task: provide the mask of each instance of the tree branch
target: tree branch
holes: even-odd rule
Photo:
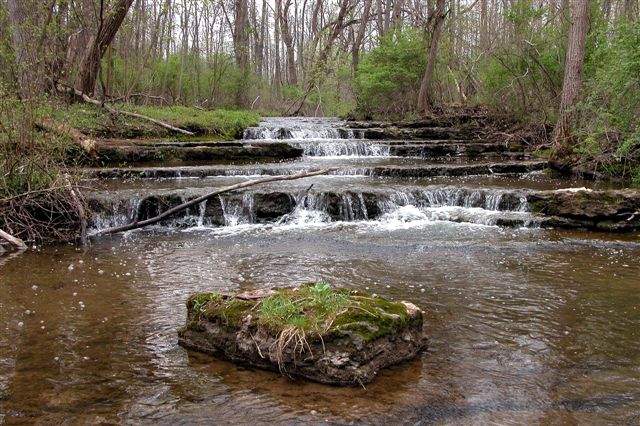
[[[196,135],[191,132],[171,125],[144,115],[127,111],[117,110],[108,104],[92,98],[81,91],[58,83],[57,86],[58,90],[65,93],[71,94],[81,99],[85,102],[98,106],[105,109],[109,112],[114,115],[120,114],[148,121],[172,131],[191,136]]]
[[[25,250],[27,249],[27,245],[20,239],[13,236],[1,230],[0,231],[0,239],[3,239],[16,248],[20,250]]]
[[[140,222],[136,221],[126,225],[106,229],[98,232],[93,235],[101,235],[112,234],[140,228],[154,224],[190,207],[194,206],[215,196],[224,193],[257,185],[276,181],[295,180],[303,178],[327,174],[338,169],[334,167],[311,172],[303,172],[291,175],[277,176],[273,176],[265,178],[247,181],[222,188],[174,207],[152,218]]]

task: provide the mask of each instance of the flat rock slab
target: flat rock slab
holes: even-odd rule
[[[331,385],[363,385],[372,381],[380,369],[414,358],[427,346],[422,330],[423,320],[422,311],[410,302],[397,302],[351,290],[330,288],[326,284],[321,283],[292,288],[231,294],[207,293],[192,296],[187,303],[187,324],[179,332],[179,344],[187,348],[227,359],[237,363],[280,372],[292,378],[297,377]]]

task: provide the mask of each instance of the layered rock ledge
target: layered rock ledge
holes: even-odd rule
[[[100,142],[97,148],[97,161],[107,163],[134,163],[154,162],[168,160],[199,161],[220,160],[224,161],[241,160],[277,160],[297,158],[302,155],[303,150],[281,142],[259,142],[247,143],[242,141],[232,142],[164,142],[134,141],[107,141]]]
[[[422,311],[411,303],[393,301],[352,290],[334,289],[323,283],[276,290],[261,290],[231,295],[215,293],[193,295],[187,302],[187,325],[179,331],[179,344],[187,348],[230,360],[237,363],[279,372],[293,378],[298,377],[326,384],[341,385],[363,385],[372,381],[380,369],[414,358],[427,346],[422,327],[423,322]]]

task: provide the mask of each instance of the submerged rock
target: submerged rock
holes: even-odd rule
[[[427,345],[422,330],[423,319],[421,310],[409,302],[395,302],[379,297],[343,289],[333,289],[323,283],[276,290],[261,290],[232,295],[209,293],[194,295],[187,302],[187,325],[179,331],[179,344],[184,347],[259,368],[278,371],[291,377],[299,377],[326,384],[343,385],[362,385],[372,381],[380,369],[415,357]]]

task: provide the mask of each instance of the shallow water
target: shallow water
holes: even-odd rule
[[[406,194],[408,189],[448,186],[488,189],[499,196],[502,190],[608,186],[575,180],[557,180],[540,173],[421,179],[383,179],[357,175],[358,168],[383,165],[400,166],[427,164],[427,160],[364,156],[354,158],[306,157],[296,161],[263,165],[222,165],[232,176],[195,179],[153,179],[88,181],[101,187],[103,197],[131,200],[180,188],[186,195],[240,181],[262,168],[301,169],[337,165],[357,176],[329,176],[267,186],[265,190],[307,191],[312,182],[315,190],[378,190],[392,193],[380,217],[366,221],[366,215],[344,215],[348,221],[332,221],[323,210],[303,206],[275,224],[254,224],[240,213],[225,212],[226,227],[158,228],[95,239],[87,249],[70,246],[39,248],[0,257],[0,422],[50,424],[288,424],[305,423],[366,424],[640,424],[640,234],[605,234],[488,226],[493,216],[527,215],[525,208],[498,212],[495,202],[467,203],[450,196],[420,206]],[[275,373],[246,368],[179,348],[176,331],[185,323],[187,297],[198,291],[231,291],[288,286],[320,280],[416,303],[426,312],[425,329],[430,348],[414,361],[386,369],[366,388],[339,388],[288,379]],[[281,126],[290,126],[305,140],[322,136],[333,138],[342,123],[335,120],[271,119],[265,131],[253,129],[250,136],[278,136]]]
[[[67,246],[33,251],[11,258],[1,258],[0,308],[3,331],[0,341],[0,405],[5,421],[75,422],[191,423],[214,419],[221,423],[247,423],[328,421],[338,423],[440,423],[444,424],[511,423],[637,423],[640,410],[640,238],[526,229],[513,230],[446,222],[427,222],[411,225],[358,222],[282,228],[256,225],[180,232],[132,232],[124,236],[98,240],[86,251]],[[193,292],[287,286],[320,279],[414,302],[427,312],[426,330],[430,339],[429,350],[416,361],[386,370],[367,389],[330,387],[288,380],[274,373],[246,369],[177,347],[176,330],[184,323],[186,298]]]

